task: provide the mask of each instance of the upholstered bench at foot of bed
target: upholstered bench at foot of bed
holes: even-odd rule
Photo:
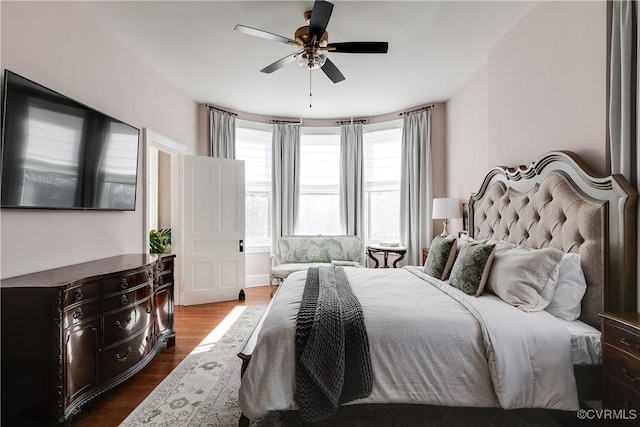
[[[269,279],[270,291],[270,295],[273,296],[274,290],[274,286],[278,286],[293,272],[306,270],[311,267],[317,267],[321,266],[332,265],[331,263],[291,263],[289,264],[283,264],[272,267]],[[348,267],[364,268],[364,266],[357,264],[359,265],[342,265]]]
[[[326,263],[291,263],[287,264],[283,264],[272,267],[269,278],[270,292],[272,297],[274,292],[274,287],[279,285],[292,273],[298,271],[306,270],[310,267],[317,267],[323,265],[331,265]]]

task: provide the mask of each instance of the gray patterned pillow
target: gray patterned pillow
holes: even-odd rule
[[[446,279],[453,264],[455,259],[457,242],[455,236],[448,236],[444,238],[438,235],[432,242],[430,246],[428,255],[425,261],[424,268],[424,272],[435,278],[442,280]]]
[[[468,294],[478,296],[483,292],[485,284],[487,280],[495,252],[495,244],[468,243],[461,248],[452,268],[450,276],[450,284]]]

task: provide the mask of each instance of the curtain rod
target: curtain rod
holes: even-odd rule
[[[436,105],[432,104],[430,105],[429,105],[412,110],[400,113],[399,114],[400,116],[405,115],[406,115],[418,112],[425,110],[429,110],[436,107],[434,106]]]
[[[227,110],[222,109],[218,107],[213,106],[208,104],[205,104],[207,108],[222,112],[233,116],[238,116],[238,114]]]
[[[366,118],[361,118],[363,119],[355,119],[343,120],[339,120],[335,121],[336,124],[340,124],[341,125],[345,124],[362,123],[368,123],[370,119]]]
[[[269,121],[274,124],[296,124],[301,125],[302,123],[302,121],[295,121],[281,120],[277,120],[273,119]]]

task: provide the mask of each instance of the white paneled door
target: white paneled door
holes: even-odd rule
[[[183,305],[190,305],[237,299],[239,292],[245,286],[245,256],[244,249],[245,227],[245,204],[244,161],[195,156],[181,156],[181,182],[183,213],[182,259],[183,271]]]

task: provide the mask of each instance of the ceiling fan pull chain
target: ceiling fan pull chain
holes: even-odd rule
[[[309,68],[309,88],[310,92],[309,95],[310,99],[310,103],[309,108],[312,108],[312,70],[313,69]]]

